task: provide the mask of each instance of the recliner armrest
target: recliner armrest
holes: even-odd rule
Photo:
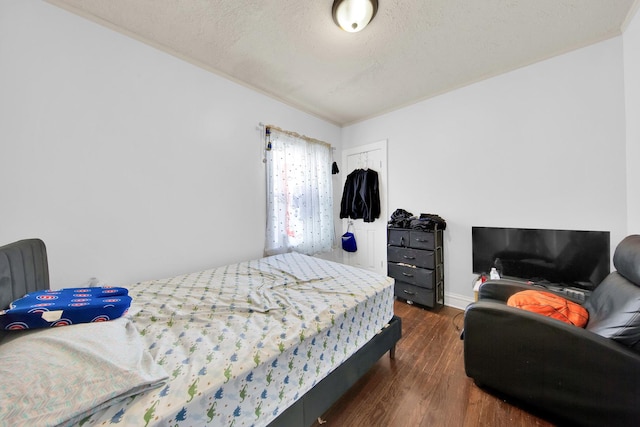
[[[493,301],[479,301],[468,306],[465,312],[464,331],[464,360],[466,373],[478,383],[506,394],[540,409],[551,411],[553,415],[564,421],[586,425],[633,425],[640,417],[640,355],[618,343],[588,331],[560,321]]]
[[[497,280],[490,280],[482,284],[479,289],[478,294],[479,300],[488,299],[502,301],[506,302],[511,295],[521,291],[534,289],[539,290],[543,290],[543,289],[532,285],[525,282],[507,279],[501,279]]]

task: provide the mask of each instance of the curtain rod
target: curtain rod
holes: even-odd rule
[[[302,139],[308,142],[316,143],[328,146],[329,148],[333,149],[330,143],[303,135],[297,133],[292,131],[285,130],[276,126],[269,124],[265,125],[261,122],[258,124],[262,127],[266,127],[281,133],[294,137]]]

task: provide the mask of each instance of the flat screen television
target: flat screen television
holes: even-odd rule
[[[588,289],[596,287],[610,272],[610,233],[603,231],[588,231],[483,227],[472,227],[472,246],[473,272],[477,274],[488,273],[496,263],[502,268],[501,276],[517,278],[535,282],[545,282]]]

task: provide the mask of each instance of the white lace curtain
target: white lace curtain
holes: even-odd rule
[[[293,251],[306,254],[313,254],[331,250],[334,236],[333,215],[333,200],[331,166],[331,147],[324,143],[317,142],[282,131],[271,128],[271,149],[266,150],[267,212],[267,219],[265,253],[269,255]]]

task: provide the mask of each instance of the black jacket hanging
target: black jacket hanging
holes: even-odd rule
[[[356,169],[348,175],[345,182],[341,204],[340,218],[362,219],[366,222],[374,222],[380,215],[380,202],[378,176],[377,172],[371,169]]]

